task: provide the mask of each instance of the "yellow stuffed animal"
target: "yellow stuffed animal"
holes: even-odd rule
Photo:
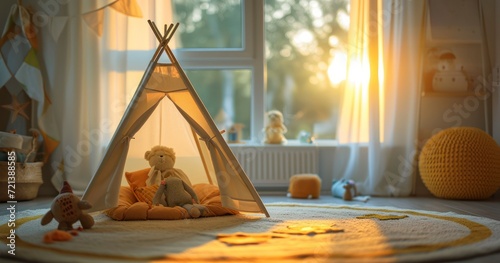
[[[145,152],[145,159],[150,163],[151,169],[148,175],[148,179],[146,181],[146,185],[159,185],[162,180],[170,176],[178,177],[188,184],[190,186],[192,186],[190,181],[186,174],[180,169],[174,168],[175,161],[176,157],[173,149],[165,146],[157,145],[159,146],[155,146],[150,150]]]
[[[282,144],[286,142],[284,135],[288,130],[284,124],[284,120],[283,116],[281,112],[277,110],[272,110],[267,113],[267,125],[265,128],[265,132],[266,138],[265,143],[272,144]]]

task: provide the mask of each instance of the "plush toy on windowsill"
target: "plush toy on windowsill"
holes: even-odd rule
[[[270,144],[283,144],[287,141],[283,135],[287,132],[287,128],[284,124],[284,120],[283,116],[281,112],[277,110],[272,110],[267,113],[267,124],[264,131],[266,136],[265,143]]]
[[[187,210],[188,214],[193,218],[197,218],[205,214],[205,206],[197,204],[199,201],[197,196],[193,189],[185,182],[179,178],[171,176],[166,178],[161,182],[159,187],[152,201],[153,205],[161,204],[165,206],[171,207],[180,206]]]
[[[145,152],[145,159],[150,163],[151,169],[148,175],[148,179],[146,181],[146,186],[154,185],[158,185],[164,179],[171,176],[180,178],[190,186],[191,186],[191,182],[185,173],[180,169],[174,168],[176,158],[175,153],[173,149],[165,146],[157,145],[159,146],[155,146],[150,150]]]
[[[73,194],[71,187],[67,181],[65,181],[59,195],[55,197],[52,203],[51,208],[43,217],[41,221],[41,225],[45,225],[49,223],[54,219],[59,222],[58,229],[61,230],[73,230],[73,224],[79,221],[84,229],[89,229],[94,225],[94,221],[93,217],[82,211],[92,207],[91,204],[84,200],[80,200],[77,196]]]

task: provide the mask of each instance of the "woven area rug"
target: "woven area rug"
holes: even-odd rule
[[[33,260],[45,262],[157,262],[172,260],[187,262],[251,261],[256,262],[302,261],[325,262],[416,262],[454,260],[492,253],[500,249],[500,221],[451,213],[439,213],[427,211],[404,210],[387,207],[376,207],[284,204],[266,204],[271,216],[267,218],[260,215],[250,214],[170,221],[114,221],[102,214],[93,214],[96,222],[93,228],[81,232],[70,241],[47,244],[42,242],[44,234],[57,228],[55,222],[42,227],[39,218],[46,210],[38,210],[31,213],[19,213],[16,220],[16,259]],[[1,239],[4,243],[9,229],[6,223],[0,226]],[[6,254],[6,245],[1,245],[2,256]],[[1,222],[7,222],[3,216]]]

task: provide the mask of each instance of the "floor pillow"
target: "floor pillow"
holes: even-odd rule
[[[121,186],[119,194],[119,200],[117,206],[107,210],[104,213],[114,220],[146,220],[150,219],[169,220],[184,219],[191,218],[185,209],[179,206],[173,207],[156,206],[152,205],[152,199],[158,187],[157,185],[147,186],[145,182],[150,168],[145,169],[133,172],[126,172],[125,176],[130,186]],[[193,189],[196,193],[200,203],[206,207],[206,212],[204,216],[214,216],[238,214],[237,210],[226,208],[222,206],[219,188],[214,185],[202,183],[193,185]]]

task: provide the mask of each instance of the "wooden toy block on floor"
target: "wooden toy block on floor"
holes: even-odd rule
[[[295,198],[312,198],[314,199],[319,198],[321,190],[321,179],[318,175],[314,174],[296,174],[291,177],[290,180],[288,192],[290,197]]]

